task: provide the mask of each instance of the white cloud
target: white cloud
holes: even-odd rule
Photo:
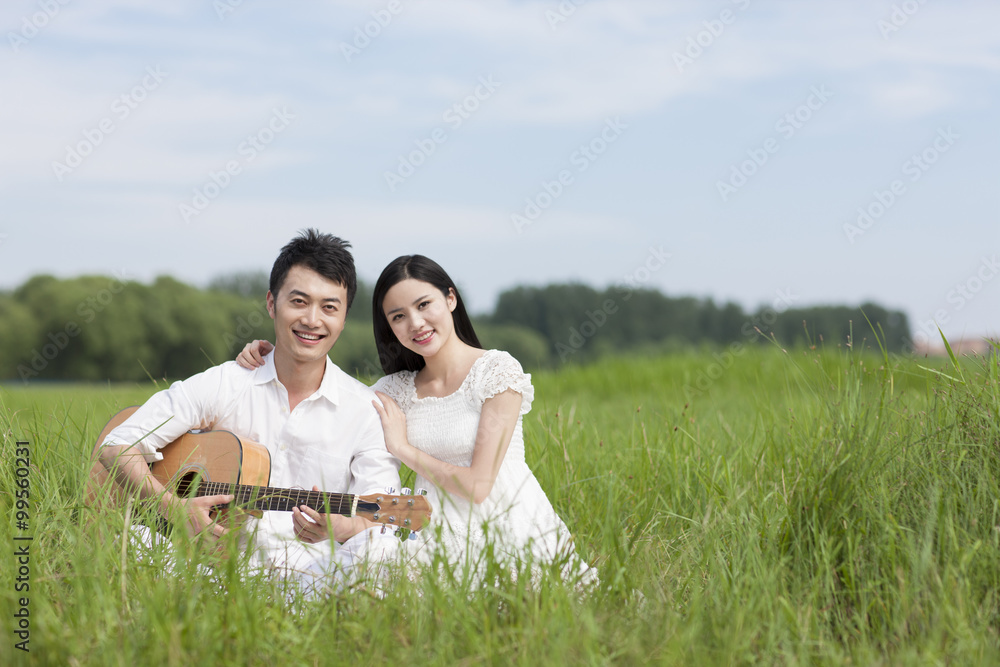
[[[884,117],[902,119],[927,115],[958,106],[957,96],[950,89],[948,82],[941,77],[929,72],[913,71],[906,75],[904,80],[889,81],[873,87],[870,92],[875,107]]]

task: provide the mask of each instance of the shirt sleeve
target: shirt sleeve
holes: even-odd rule
[[[111,431],[101,446],[132,445],[141,452],[148,464],[163,459],[159,450],[171,443],[189,430],[209,428],[222,414],[222,397],[231,392],[225,391],[221,367],[215,367],[182,381],[175,382],[167,389],[156,393],[133,413],[127,420]]]
[[[479,371],[479,375],[475,380],[474,395],[480,406],[488,399],[507,390],[513,390],[522,396],[520,415],[526,414],[530,409],[534,394],[530,375],[524,372],[519,362],[508,353],[500,351],[488,351]]]
[[[374,493],[385,493],[388,487],[395,489],[397,494],[400,488],[399,471],[400,462],[387,451],[381,423],[373,406],[371,407],[372,417],[367,420],[364,427],[360,430],[359,437],[351,463],[351,477],[349,493],[360,495],[366,495]]]
[[[408,372],[404,371],[381,377],[372,387],[373,391],[378,391],[387,395],[391,398],[405,411],[408,406],[408,401],[409,397],[407,391],[408,384],[406,376]]]

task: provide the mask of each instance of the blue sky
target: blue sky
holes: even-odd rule
[[[277,251],[297,230],[311,225],[352,240],[361,277],[371,281],[398,254],[425,253],[449,269],[474,311],[490,310],[501,290],[517,285],[577,280],[599,287],[631,281],[673,294],[732,300],[749,309],[783,298],[792,305],[876,302],[906,311],[915,329],[936,320],[950,337],[1000,334],[1000,197],[997,182],[1000,147],[1000,6],[992,2],[770,2],[751,0],[708,2],[529,0],[344,2],[37,0],[4,2],[0,11],[0,91],[0,289],[12,288],[38,272],[66,276],[95,273],[148,281],[163,273],[199,285],[224,272],[269,268]]]

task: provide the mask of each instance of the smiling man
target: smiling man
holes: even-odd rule
[[[309,229],[284,246],[272,269],[266,303],[275,327],[276,347],[270,354],[274,361],[250,372],[230,362],[209,369],[154,395],[104,441],[100,460],[119,482],[139,490],[143,497],[156,499],[164,517],[185,516],[188,533],[211,541],[227,531],[210,520],[210,508],[231,501],[233,496],[179,497],[161,486],[150,474],[147,464],[162,458],[160,450],[191,429],[223,429],[265,445],[270,455],[270,486],[358,494],[383,492],[387,486],[399,487],[398,462],[387,453],[378,416],[370,409],[374,392],[346,374],[327,358],[341,332],[356,291],[356,273],[348,242]],[[297,509],[292,513],[266,512],[260,520],[249,519],[241,529],[253,549],[251,562],[313,588],[326,573],[349,571],[356,559],[366,555],[378,529],[366,520]]]

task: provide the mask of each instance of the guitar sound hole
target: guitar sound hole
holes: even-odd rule
[[[191,471],[179,477],[176,486],[176,491],[177,495],[187,498],[195,496],[201,477],[197,472]]]

